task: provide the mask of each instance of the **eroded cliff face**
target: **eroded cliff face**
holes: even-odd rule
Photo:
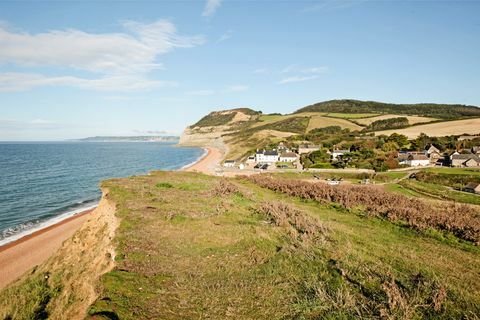
[[[98,207],[93,211],[83,225],[70,239],[66,240],[58,251],[44,263],[38,266],[5,289],[1,294],[0,309],[0,318],[6,318],[10,317],[14,319],[40,315],[47,315],[49,319],[85,319],[89,307],[97,298],[96,287],[98,287],[100,277],[114,267],[115,251],[113,240],[118,223],[115,213],[115,204],[108,198],[108,190],[103,190],[103,195]],[[38,303],[37,299],[45,299]]]

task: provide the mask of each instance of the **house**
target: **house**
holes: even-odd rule
[[[435,153],[440,154],[440,150],[434,146],[432,145],[427,149],[425,149],[425,155],[429,156],[433,153]]]
[[[334,160],[338,158],[336,157],[341,157],[345,154],[350,152],[350,150],[335,150],[331,152],[332,158]]]
[[[412,167],[423,166],[428,166],[430,163],[430,161],[428,157],[424,155],[418,155],[410,154],[405,162],[405,164],[406,164]]]
[[[297,159],[297,154],[296,154],[292,152],[285,152],[280,155],[279,160],[281,162],[295,162]]]
[[[226,160],[225,162],[224,160],[223,167],[230,167],[230,168],[235,166],[236,162],[235,160]]]
[[[298,153],[301,154],[309,153],[311,152],[320,150],[320,146],[305,144],[301,145],[299,145],[298,149]]]
[[[480,167],[480,157],[476,155],[471,153],[467,154],[459,154],[457,151],[450,156],[451,164],[452,167]]]
[[[472,152],[473,153],[477,155],[480,155],[480,146],[474,146],[474,148],[473,146],[471,150]]]
[[[443,164],[444,156],[438,152],[433,152],[427,155],[429,159],[431,164],[437,164],[441,165]]]
[[[275,150],[263,150],[261,151],[257,151],[255,155],[255,161],[258,163],[273,163],[278,162],[279,158],[279,155],[277,151]]]
[[[277,147],[277,150],[280,152],[289,152],[289,150],[287,146],[284,146],[286,145],[282,142],[280,142]]]
[[[464,191],[474,193],[476,194],[480,194],[480,183],[479,183],[472,182],[468,183],[464,189]]]

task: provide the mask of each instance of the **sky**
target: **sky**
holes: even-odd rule
[[[304,106],[325,100],[346,98],[401,103],[429,102],[480,105],[480,1],[374,1],[370,0],[274,1],[207,0],[191,1],[0,1],[0,140],[53,140],[72,139],[98,135],[137,135],[180,134],[184,128],[211,111],[240,107],[248,107],[268,113],[289,113]]]

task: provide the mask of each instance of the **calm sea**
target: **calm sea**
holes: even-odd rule
[[[14,143],[0,142],[0,245],[10,242],[36,230],[52,224],[96,205],[100,197],[99,182],[103,179],[141,174],[157,169],[172,170],[178,169],[197,160],[203,154],[203,150],[198,148],[180,148],[171,144],[147,142],[117,143],[55,142]]]

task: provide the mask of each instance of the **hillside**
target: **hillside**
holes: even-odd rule
[[[180,145],[209,146],[215,146],[225,150],[226,158],[240,160],[246,157],[257,149],[273,146],[281,141],[287,140],[300,141],[305,140],[305,136],[317,129],[335,126],[355,132],[358,137],[365,136],[369,133],[382,134],[390,134],[394,132],[405,132],[409,138],[414,138],[423,132],[436,136],[471,134],[480,134],[480,108],[470,106],[438,104],[411,104],[411,105],[351,100],[332,100],[305,107],[291,114],[266,114],[246,108],[240,108],[213,112],[207,115],[194,124],[185,129],[180,139]]]
[[[444,119],[456,119],[466,117],[480,117],[480,108],[472,106],[453,104],[433,104],[429,103],[409,104],[394,104],[371,101],[349,100],[332,100],[309,105],[298,110],[294,113],[314,112],[331,113],[371,113],[390,114],[409,115],[426,116]]]
[[[108,193],[102,201],[103,213],[98,212],[94,219],[55,256],[0,293],[0,319],[80,319],[85,316],[91,319],[442,319],[474,319],[480,313],[480,252],[474,242],[480,240],[480,222],[472,209],[448,203],[429,202],[388,192],[369,186],[351,186],[333,187],[279,175],[228,179],[186,172],[154,172],[148,175],[107,181],[102,186]],[[120,223],[113,238],[108,238],[108,226],[102,218],[110,217],[113,208]],[[417,212],[429,207],[424,218]],[[111,257],[115,257],[115,265],[111,270]]]

